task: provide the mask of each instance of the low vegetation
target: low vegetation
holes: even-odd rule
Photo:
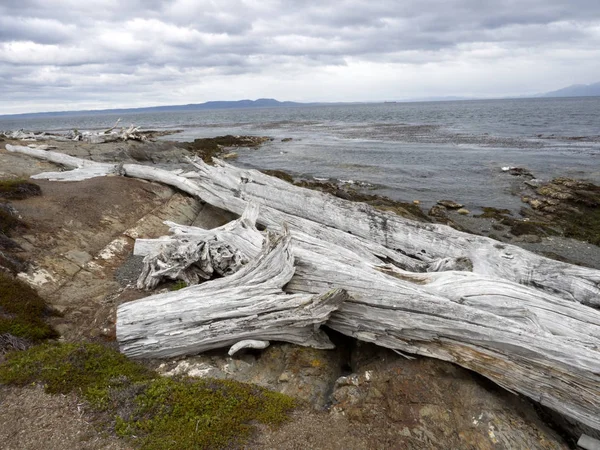
[[[22,200],[29,197],[41,195],[41,188],[37,185],[21,179],[0,179],[0,271],[7,271],[14,274],[25,269],[26,264],[16,253],[20,248],[18,244],[10,238],[17,234],[25,230],[30,227],[26,223],[19,218],[17,212],[7,200]]]
[[[37,184],[21,179],[4,179],[0,181],[0,198],[8,200],[20,200],[35,196],[41,195],[41,188]]]
[[[50,308],[34,289],[23,282],[6,273],[0,271],[0,335],[7,335],[33,342],[58,337],[58,333],[44,320],[48,317],[58,313]]]
[[[193,380],[187,378],[171,379],[159,376],[141,364],[131,361],[118,352],[98,344],[81,343],[77,344],[42,344],[29,349],[8,354],[5,363],[0,366],[0,382],[20,386],[42,383],[48,393],[62,393],[75,392],[83,397],[94,409],[101,411],[107,422],[119,436],[127,438],[137,447],[148,450],[230,448],[243,445],[252,432],[254,422],[273,425],[283,422],[294,405],[294,400],[289,397],[251,385],[232,381],[207,379]]]

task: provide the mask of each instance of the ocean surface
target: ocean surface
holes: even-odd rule
[[[144,129],[176,129],[181,131],[164,139],[183,141],[226,134],[270,135],[274,140],[257,149],[239,149],[236,165],[265,169],[282,169],[299,176],[338,180],[399,200],[419,200],[427,208],[442,198],[458,201],[474,212],[485,206],[504,207],[517,212],[521,206],[520,198],[513,195],[521,181],[500,169],[507,166],[528,168],[537,178],[545,180],[560,176],[574,177],[600,183],[600,97],[584,98],[491,100],[411,103],[396,103],[202,111],[75,115],[58,117],[0,118],[0,130],[20,129],[54,131],[101,129],[111,127],[119,117],[124,125],[134,124]]]

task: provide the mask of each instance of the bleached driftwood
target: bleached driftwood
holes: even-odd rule
[[[156,295],[119,306],[117,317],[117,338],[122,352],[133,357],[152,357],[159,358],[193,354],[212,349],[235,345],[242,341],[255,340],[265,341],[276,340],[325,349],[334,347],[319,327],[348,297],[343,289],[333,289],[322,295],[300,294],[286,294],[281,289],[294,275],[294,261],[290,246],[290,237],[287,233],[267,242],[260,255],[233,275],[165,294]]]
[[[298,265],[295,275],[286,286],[286,292],[315,294],[341,285],[351,296],[329,319],[328,326],[344,334],[394,349],[450,361],[481,373],[509,390],[527,395],[543,404],[596,428],[600,427],[598,416],[600,395],[600,312],[583,305],[516,283],[467,272],[416,273],[405,271],[389,264],[373,264],[346,249],[299,232],[292,232],[293,249]],[[145,240],[139,251],[150,251],[153,245],[160,245],[161,240]],[[256,234],[257,230],[249,228],[236,228],[241,233]],[[187,227],[189,233],[193,233],[193,228]]]
[[[202,230],[198,228],[186,227],[167,222],[176,234],[173,239],[149,240],[137,239],[133,254],[144,255],[144,266],[137,283],[139,289],[154,289],[163,279],[182,280],[189,285],[198,284],[200,280],[208,280],[215,275],[226,276],[236,272],[249,261],[256,258],[260,252],[264,237],[254,227],[258,212],[258,206],[254,205],[246,210],[241,218],[215,230]],[[243,229],[252,230],[255,232],[241,233]]]
[[[65,134],[41,132],[30,132],[22,130],[11,131],[7,131],[0,133],[1,136],[11,139],[26,141],[43,141],[47,140],[64,141],[80,141],[94,144],[119,141],[134,140],[143,141],[147,139],[146,134],[133,125],[117,129],[120,118],[113,127],[103,131],[83,131],[71,130]]]
[[[237,343],[232,346],[228,352],[228,356],[232,356],[241,350],[249,348],[254,349],[264,349],[270,346],[270,341],[250,340],[245,340]]]
[[[266,226],[276,227],[285,222],[293,230],[297,229],[328,241],[335,241],[339,237],[326,235],[331,229],[340,230],[401,253],[414,261],[414,265],[423,264],[431,271],[442,261],[466,260],[471,262],[473,272],[512,281],[546,291],[570,300],[600,307],[600,271],[545,258],[515,246],[501,243],[495,240],[458,231],[444,225],[419,223],[399,216],[393,213],[378,210],[366,204],[343,200],[324,193],[301,188],[254,170],[239,169],[216,159],[214,167],[197,160],[194,164],[200,177],[194,180],[202,193],[201,198],[215,206],[241,214],[248,202],[255,202],[261,205],[261,212],[257,221]]]
[[[6,151],[17,153],[49,161],[53,163],[75,169],[71,170],[56,172],[48,172],[41,174],[33,175],[32,178],[37,179],[47,179],[55,181],[80,181],[91,178],[119,173],[119,164],[103,163],[97,162],[74,157],[58,152],[44,150],[43,148],[36,148],[6,144]]]
[[[459,232],[444,226],[417,223],[359,204],[348,202],[320,193],[299,188],[255,171],[238,169],[219,162],[215,168],[197,163],[198,176],[192,180],[163,170],[137,165],[123,165],[122,172],[128,175],[169,184],[222,208],[241,214],[249,202],[261,203],[258,222],[277,230],[286,222],[293,238],[293,249],[298,265],[295,275],[286,286],[286,291],[297,293],[320,293],[337,286],[347,289],[351,296],[329,320],[327,325],[347,335],[402,351],[452,361],[482,374],[510,390],[524,394],[557,411],[600,430],[600,345],[598,335],[600,312],[581,303],[598,306],[599,302],[600,271],[549,260],[516,247]],[[161,308],[161,303],[133,303],[138,312],[129,311],[134,317]],[[473,272],[427,272],[472,266]],[[207,233],[181,228],[181,234]],[[241,272],[218,281],[228,283]],[[152,323],[147,326],[159,328],[163,323]],[[141,343],[135,354],[144,354]],[[146,250],[153,245],[146,241]]]

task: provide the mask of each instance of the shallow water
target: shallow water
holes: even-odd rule
[[[99,114],[14,119],[0,118],[0,129],[60,130],[77,129],[99,129],[112,126],[119,116],[125,124],[133,123],[147,129],[180,129],[184,131],[166,138],[180,141],[225,134],[247,134],[272,136],[274,140],[259,149],[239,149],[236,164],[249,167],[286,170],[299,175],[369,183],[375,192],[401,200],[420,200],[426,208],[441,198],[457,200],[475,212],[482,206],[507,207],[517,211],[521,205],[519,198],[511,195],[519,180],[501,171],[502,166],[526,167],[542,180],[558,176],[582,177],[600,184],[600,98],[573,99],[533,99],[381,104],[178,112]],[[293,139],[287,143],[280,140],[288,137]]]

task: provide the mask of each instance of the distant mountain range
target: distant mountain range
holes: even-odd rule
[[[28,118],[26,117],[85,115],[138,113],[151,112],[166,112],[235,109],[258,108],[291,107],[326,105],[342,105],[363,104],[368,102],[346,102],[328,103],[324,102],[304,103],[288,101],[281,101],[265,98],[255,100],[221,101],[212,101],[194,104],[131,108],[96,110],[50,112],[29,113],[6,115],[0,115],[3,118]],[[593,96],[600,96],[600,82],[590,84],[577,84],[554,91],[533,95],[516,97],[520,98],[580,97]],[[420,102],[437,101],[449,101],[478,100],[473,97],[444,96],[446,97],[438,97],[416,98],[385,102],[386,103]]]
[[[545,93],[537,95],[539,97],[575,97],[596,96],[600,96],[600,82],[590,84],[577,84],[566,87],[558,90]]]
[[[337,103],[303,103],[287,101],[282,102],[274,99],[261,98],[256,100],[220,101],[212,101],[196,104],[178,105],[158,106],[152,107],[130,108],[95,110],[70,111],[29,113],[9,115],[0,115],[5,118],[12,117],[18,117],[23,118],[30,117],[51,116],[88,115],[123,113],[165,112],[206,110],[229,109],[260,108],[307,106],[311,106]]]

